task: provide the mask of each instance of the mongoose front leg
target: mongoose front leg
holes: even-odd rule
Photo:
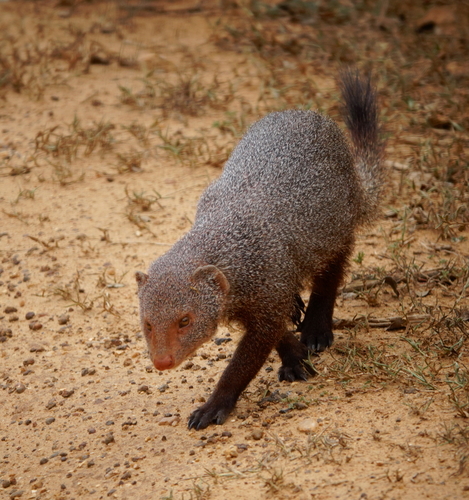
[[[324,272],[314,278],[313,288],[304,318],[298,329],[301,333],[301,342],[313,351],[323,351],[333,343],[332,320],[333,312],[337,291],[343,277],[344,268],[347,258],[342,256],[330,264]]]
[[[306,362],[308,359],[308,348],[302,343],[298,339],[292,332],[287,332],[277,344],[276,349],[282,361],[282,365],[279,370],[278,375],[279,380],[284,381],[307,380],[312,375],[316,373],[311,365]]]
[[[222,425],[235,406],[240,395],[262,367],[276,343],[275,329],[267,332],[261,332],[257,330],[248,329],[238,345],[231,361],[222,375],[214,391],[206,403],[192,413],[188,422],[188,427],[198,430],[203,429],[213,423]]]

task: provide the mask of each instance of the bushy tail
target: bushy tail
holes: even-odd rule
[[[347,70],[341,73],[340,84],[344,105],[343,111],[346,124],[351,134],[356,164],[363,188],[363,205],[361,223],[371,222],[377,215],[380,198],[384,183],[384,168],[382,159],[383,145],[379,138],[380,132],[378,112],[377,94],[371,83],[370,77],[361,78],[357,71]]]

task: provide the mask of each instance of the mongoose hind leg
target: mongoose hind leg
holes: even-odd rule
[[[314,277],[314,283],[309,302],[303,320],[297,329],[301,334],[300,340],[309,350],[320,352],[331,346],[334,338],[332,330],[332,319],[337,290],[342,280],[347,257],[341,256],[330,263],[328,267],[319,275]]]
[[[214,391],[206,403],[193,412],[189,418],[188,427],[198,430],[205,428],[213,423],[222,425],[235,406],[240,395],[264,364],[268,356],[276,344],[280,327],[270,324],[267,330],[260,330],[257,322],[257,329],[248,327],[245,334],[238,345],[229,364],[223,373]],[[264,323],[268,325],[267,318]]]
[[[276,349],[282,361],[282,365],[279,370],[278,375],[279,380],[284,381],[307,380],[310,376],[315,374],[313,367],[307,363],[308,357],[308,348],[302,343],[298,339],[292,332],[287,332],[277,344]]]

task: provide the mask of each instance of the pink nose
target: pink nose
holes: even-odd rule
[[[172,356],[168,355],[160,358],[154,358],[153,361],[154,366],[159,370],[164,370],[172,368],[174,365],[174,360]]]

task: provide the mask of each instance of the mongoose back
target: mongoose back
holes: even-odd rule
[[[330,119],[316,112],[296,110],[272,113],[252,125],[231,154],[220,177],[208,187],[199,201],[194,226],[168,252],[152,263],[147,274],[137,272],[142,327],[154,366],[159,370],[174,368],[214,335],[218,324],[233,321],[240,323],[246,331],[209,400],[190,415],[188,428],[202,429],[213,423],[222,424],[234,407],[239,396],[263,365],[272,349],[276,349],[281,359],[279,380],[307,379],[313,369],[303,361],[308,357],[308,351],[322,351],[333,343],[332,316],[337,290],[353,247],[357,227],[372,221],[376,215],[384,176],[381,158],[376,92],[369,81],[348,70],[341,75],[341,82],[345,119],[352,140],[350,145],[341,129]],[[301,322],[302,301],[299,294],[306,289],[311,291],[309,302]],[[297,323],[300,339],[293,332],[293,323]]]

